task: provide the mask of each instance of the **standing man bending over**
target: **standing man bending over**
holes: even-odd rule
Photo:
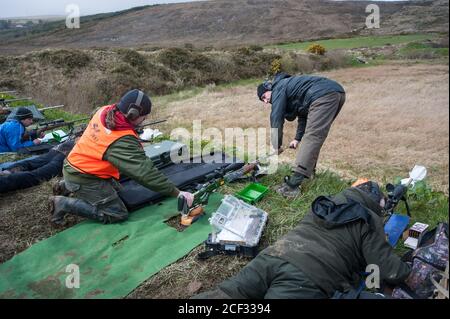
[[[335,81],[322,77],[305,75],[301,76],[291,76],[280,72],[275,78],[273,83],[265,82],[258,86],[257,93],[260,100],[267,104],[272,104],[270,119],[271,128],[276,129],[278,134],[272,137],[272,145],[280,154],[282,150],[284,119],[291,121],[298,119],[298,125],[295,139],[290,143],[289,147],[296,149],[300,143],[291,177],[286,176],[283,185],[278,189],[279,193],[286,197],[294,197],[300,192],[299,187],[305,179],[310,178],[314,172],[321,148],[327,136],[333,121],[339,113],[345,101],[345,92],[342,86]]]

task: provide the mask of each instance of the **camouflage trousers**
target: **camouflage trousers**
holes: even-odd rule
[[[119,183],[112,179],[107,180],[101,179],[93,179],[88,182],[78,183],[71,180],[69,174],[65,174],[63,169],[64,177],[64,183],[67,190],[74,194],[73,196],[90,204],[93,208],[93,212],[103,217],[103,223],[111,223],[123,221],[128,219],[129,214],[125,205],[118,195],[118,191],[121,187]]]

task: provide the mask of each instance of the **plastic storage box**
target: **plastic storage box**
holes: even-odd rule
[[[233,196],[227,195],[223,200],[217,211],[212,216],[209,220],[214,229],[215,237],[217,241],[223,244],[236,244],[250,246],[254,246],[258,244],[267,220],[268,214],[264,211],[240,200]]]
[[[250,204],[253,204],[260,200],[268,191],[269,189],[263,185],[258,183],[254,183],[250,184],[242,190],[236,193],[235,196]]]

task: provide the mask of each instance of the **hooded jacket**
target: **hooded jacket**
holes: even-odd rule
[[[306,120],[310,105],[319,98],[330,93],[335,92],[346,93],[341,85],[334,81],[323,77],[305,75],[303,76],[291,76],[285,73],[279,73],[274,79],[272,86],[271,104],[272,104],[270,119],[271,127],[277,129],[278,133],[278,140],[272,140],[272,144],[275,148],[277,141],[280,148],[282,144],[284,120],[292,121],[298,118],[298,126],[296,139],[300,141],[304,133],[306,125]]]
[[[355,188],[350,188],[332,197],[319,197],[313,202],[311,210],[300,223],[299,225],[280,239],[273,245],[265,249],[262,253],[281,258],[291,263],[299,269],[326,294],[331,297],[335,291],[347,292],[358,287],[362,279],[361,274],[365,272],[367,265],[378,265],[380,272],[380,282],[384,281],[391,284],[396,284],[405,280],[410,271],[410,266],[400,260],[386,240],[381,215],[381,207],[362,191]]]

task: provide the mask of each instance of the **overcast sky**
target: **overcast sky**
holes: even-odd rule
[[[81,15],[86,15],[117,11],[139,6],[162,3],[189,2],[197,0],[37,0],[0,0],[0,18],[31,16],[56,15],[65,15],[65,7],[69,4],[76,4],[79,6]]]
[[[81,15],[86,15],[117,11],[139,6],[161,3],[190,2],[199,0],[0,0],[0,18],[15,17],[41,16],[52,15],[65,15],[65,7],[69,4],[76,4],[79,6]],[[386,1],[393,1],[391,0],[383,0]]]

